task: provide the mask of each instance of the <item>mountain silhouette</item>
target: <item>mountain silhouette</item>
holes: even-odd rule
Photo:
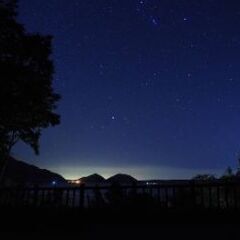
[[[107,182],[110,183],[126,184],[133,184],[137,182],[138,180],[131,176],[126,174],[122,174],[121,173],[117,174],[107,179]]]
[[[5,185],[10,186],[32,186],[36,185],[41,186],[50,186],[67,185],[67,181],[60,175],[58,174],[45,169],[41,169],[33,165],[28,164],[18,160],[10,156],[7,166],[4,178]]]
[[[95,174],[90,175],[85,177],[83,177],[79,179],[82,182],[80,183],[91,184],[96,184],[105,182],[105,178],[100,175],[95,173]]]

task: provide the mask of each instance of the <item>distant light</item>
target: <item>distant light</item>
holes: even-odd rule
[[[154,182],[146,182],[146,185],[156,185],[158,183]]]
[[[82,182],[80,180],[76,180],[75,183],[76,184],[80,184]]]
[[[157,20],[153,18],[152,21],[152,22],[154,25],[158,25],[158,24]]]
[[[56,185],[56,181],[52,181],[52,185]]]

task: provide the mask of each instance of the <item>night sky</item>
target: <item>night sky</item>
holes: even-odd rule
[[[240,2],[235,0],[83,0],[20,0],[19,19],[29,32],[37,32],[54,35],[54,52],[53,57],[55,65],[54,87],[63,96],[57,111],[62,115],[61,125],[44,131],[41,140],[40,156],[36,157],[28,146],[20,144],[14,149],[14,155],[28,162],[60,173],[67,178],[75,178],[96,172],[106,177],[119,172],[129,173],[140,179],[161,178],[184,178],[191,177],[197,173],[222,173],[227,166],[237,167],[237,158],[240,152],[240,11]]]

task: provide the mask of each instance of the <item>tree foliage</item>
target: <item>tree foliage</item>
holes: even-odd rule
[[[209,181],[217,179],[216,178],[214,175],[210,174],[199,174],[192,178],[194,180],[205,181]]]
[[[21,140],[32,147],[37,155],[39,152],[39,140],[42,129],[59,124],[60,122],[60,116],[54,112],[56,108],[56,104],[61,97],[54,92],[52,85],[54,69],[53,62],[51,58],[52,50],[52,36],[43,36],[39,34],[31,34],[27,33],[23,25],[17,22],[17,3],[13,0],[0,0],[0,154],[9,154],[12,148],[17,141]]]

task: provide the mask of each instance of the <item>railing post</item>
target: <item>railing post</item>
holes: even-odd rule
[[[228,209],[229,207],[229,187],[227,182],[224,183],[225,189],[225,208]]]
[[[210,184],[208,188],[209,200],[209,207],[210,209],[213,208],[212,194],[212,187]]]
[[[72,202],[72,208],[76,207],[75,206],[76,190],[75,186],[73,189]]]
[[[38,199],[38,190],[39,190],[38,186],[35,186],[33,192],[33,207],[37,207]]]
[[[66,191],[66,207],[69,207],[69,188],[67,188]]]
[[[192,206],[190,207],[195,208],[196,208],[197,204],[196,203],[196,188],[194,180],[191,182],[191,188],[192,200],[191,198],[192,204],[191,203]]]
[[[234,205],[234,209],[237,210],[237,186],[236,182],[234,182],[233,189],[233,197]]]
[[[45,191],[43,188],[41,192],[41,197],[40,202],[42,208],[45,204]]]
[[[169,197],[168,194],[168,187],[166,186],[164,187],[165,197],[165,207],[167,210],[168,206]]]
[[[236,203],[238,211],[239,209],[240,206],[239,205],[240,200],[239,195],[240,194],[239,187],[239,181],[237,181],[236,190],[236,199],[237,205]]]
[[[172,188],[172,192],[173,196],[172,194],[172,200],[173,208],[177,208],[177,197],[176,190],[176,186],[173,186]]]
[[[132,184],[132,189],[131,193],[133,198],[135,198],[137,195],[137,185],[134,181]]]
[[[221,208],[221,199],[220,190],[220,186],[218,182],[217,189],[217,209],[220,210]]]
[[[160,199],[161,201],[160,196],[160,187],[158,182],[157,189],[157,195],[158,205],[160,205]]]
[[[201,184],[200,191],[201,204],[201,208],[205,208],[205,204],[204,191],[204,186],[205,185]]]
[[[80,198],[79,205],[80,209],[83,209],[84,207],[85,191],[85,184],[81,184],[80,189]]]

